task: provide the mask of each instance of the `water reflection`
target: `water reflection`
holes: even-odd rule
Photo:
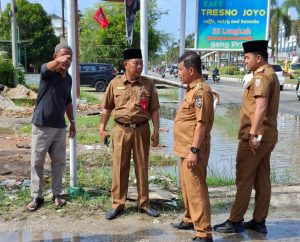
[[[300,142],[300,116],[298,116],[287,114],[278,114],[278,124],[279,140],[271,157],[271,169],[273,182],[278,183],[300,183]],[[240,106],[238,105],[226,105],[217,107],[216,116],[219,115],[225,118],[226,122],[230,123],[225,130],[223,125],[215,121],[212,131],[211,148],[208,171],[216,174],[230,178],[235,177],[235,161],[238,142],[237,138],[238,118]],[[160,119],[161,127],[168,127],[169,132],[161,134],[161,143],[166,146],[164,153],[174,158],[173,149],[173,120],[167,119],[168,115]],[[172,112],[165,111],[167,114]],[[228,129],[233,129],[232,131]]]

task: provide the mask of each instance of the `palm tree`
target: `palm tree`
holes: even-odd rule
[[[297,11],[298,18],[293,25],[293,27],[292,29],[294,34],[296,35],[297,45],[300,46],[300,1],[298,0],[285,0],[283,4],[283,7],[286,13],[287,11],[288,13],[288,9],[292,8],[296,9],[296,13]]]
[[[270,34],[271,44],[272,54],[271,52],[272,57],[274,57],[274,53],[276,49],[276,63],[278,60],[278,47],[279,33],[280,27],[282,27],[283,26],[285,30],[284,37],[287,38],[290,36],[292,23],[290,16],[279,7],[274,7],[271,9],[270,18]]]

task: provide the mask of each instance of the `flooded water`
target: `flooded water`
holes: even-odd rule
[[[235,161],[238,142],[237,136],[238,126],[239,106],[235,105],[221,105],[217,107],[214,124],[211,135],[211,150],[208,169],[208,172],[222,177],[233,178],[235,177]],[[278,124],[279,140],[271,157],[271,165],[272,181],[276,183],[292,183],[290,184],[300,183],[300,117],[287,114],[278,114]],[[161,115],[161,127],[167,127],[170,131],[161,134],[161,143],[166,146],[165,153],[174,158],[173,149],[173,120],[171,120],[174,113],[174,108],[176,104],[161,104],[167,107]],[[173,167],[168,170],[171,172],[175,170]]]

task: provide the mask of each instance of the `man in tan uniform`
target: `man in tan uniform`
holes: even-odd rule
[[[238,136],[240,140],[237,153],[236,164],[236,181],[237,191],[234,203],[232,207],[229,219],[222,224],[214,225],[214,230],[218,232],[231,233],[243,232],[245,228],[253,230],[263,234],[267,234],[267,229],[265,225],[265,220],[267,216],[270,202],[271,193],[270,170],[270,157],[278,138],[277,124],[277,120],[280,92],[280,85],[278,79],[271,66],[267,64],[268,56],[267,49],[269,41],[259,40],[257,41],[251,41],[243,43],[245,55],[245,63],[248,69],[252,71],[254,75],[251,81],[247,85],[244,92],[240,116],[240,128]],[[247,210],[253,186],[255,190],[255,202],[254,206],[253,219],[248,222],[243,222],[243,218]]]
[[[210,132],[212,128],[214,116],[213,101],[213,93],[211,89],[205,81],[202,76],[200,56],[194,52],[186,52],[178,59],[178,73],[183,83],[188,85],[184,100],[178,110],[174,123],[174,153],[181,158],[181,178],[182,192],[185,209],[184,217],[181,222],[172,224],[172,227],[179,229],[196,229],[196,236],[193,241],[212,241],[212,235],[210,205],[207,185],[206,180],[207,168],[210,150]]]
[[[148,163],[150,143],[150,131],[149,120],[152,119],[154,131],[151,137],[152,142],[152,146],[157,146],[159,142],[159,102],[158,97],[154,83],[147,79],[141,77],[143,66],[142,55],[140,49],[128,49],[124,51],[124,61],[125,73],[111,81],[102,100],[103,108],[99,130],[99,134],[104,142],[109,136],[105,128],[113,109],[115,124],[113,131],[113,167],[112,190],[112,209],[106,213],[106,218],[109,220],[116,218],[124,209],[127,195],[130,166],[131,153],[133,153],[133,159],[135,163],[135,170],[137,181],[138,199],[137,199],[139,211],[155,217],[160,216],[157,210],[150,208],[148,184]]]

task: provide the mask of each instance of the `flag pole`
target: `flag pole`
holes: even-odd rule
[[[71,90],[73,109],[73,113],[75,121],[76,121],[76,60],[77,52],[76,54],[75,32],[75,1],[78,1],[76,0],[67,0],[67,14],[68,36],[68,45],[72,48],[73,52],[72,59],[72,63],[70,67],[69,72],[72,77],[72,92]],[[76,151],[77,143],[77,137],[76,135],[73,139],[69,139],[70,147],[70,187],[76,187],[77,185],[77,149]]]
[[[142,74],[145,75],[143,74],[147,75],[148,73],[148,1],[146,0],[141,0],[140,3],[140,24],[141,28],[140,33],[140,44],[142,53],[143,61],[144,66]]]

